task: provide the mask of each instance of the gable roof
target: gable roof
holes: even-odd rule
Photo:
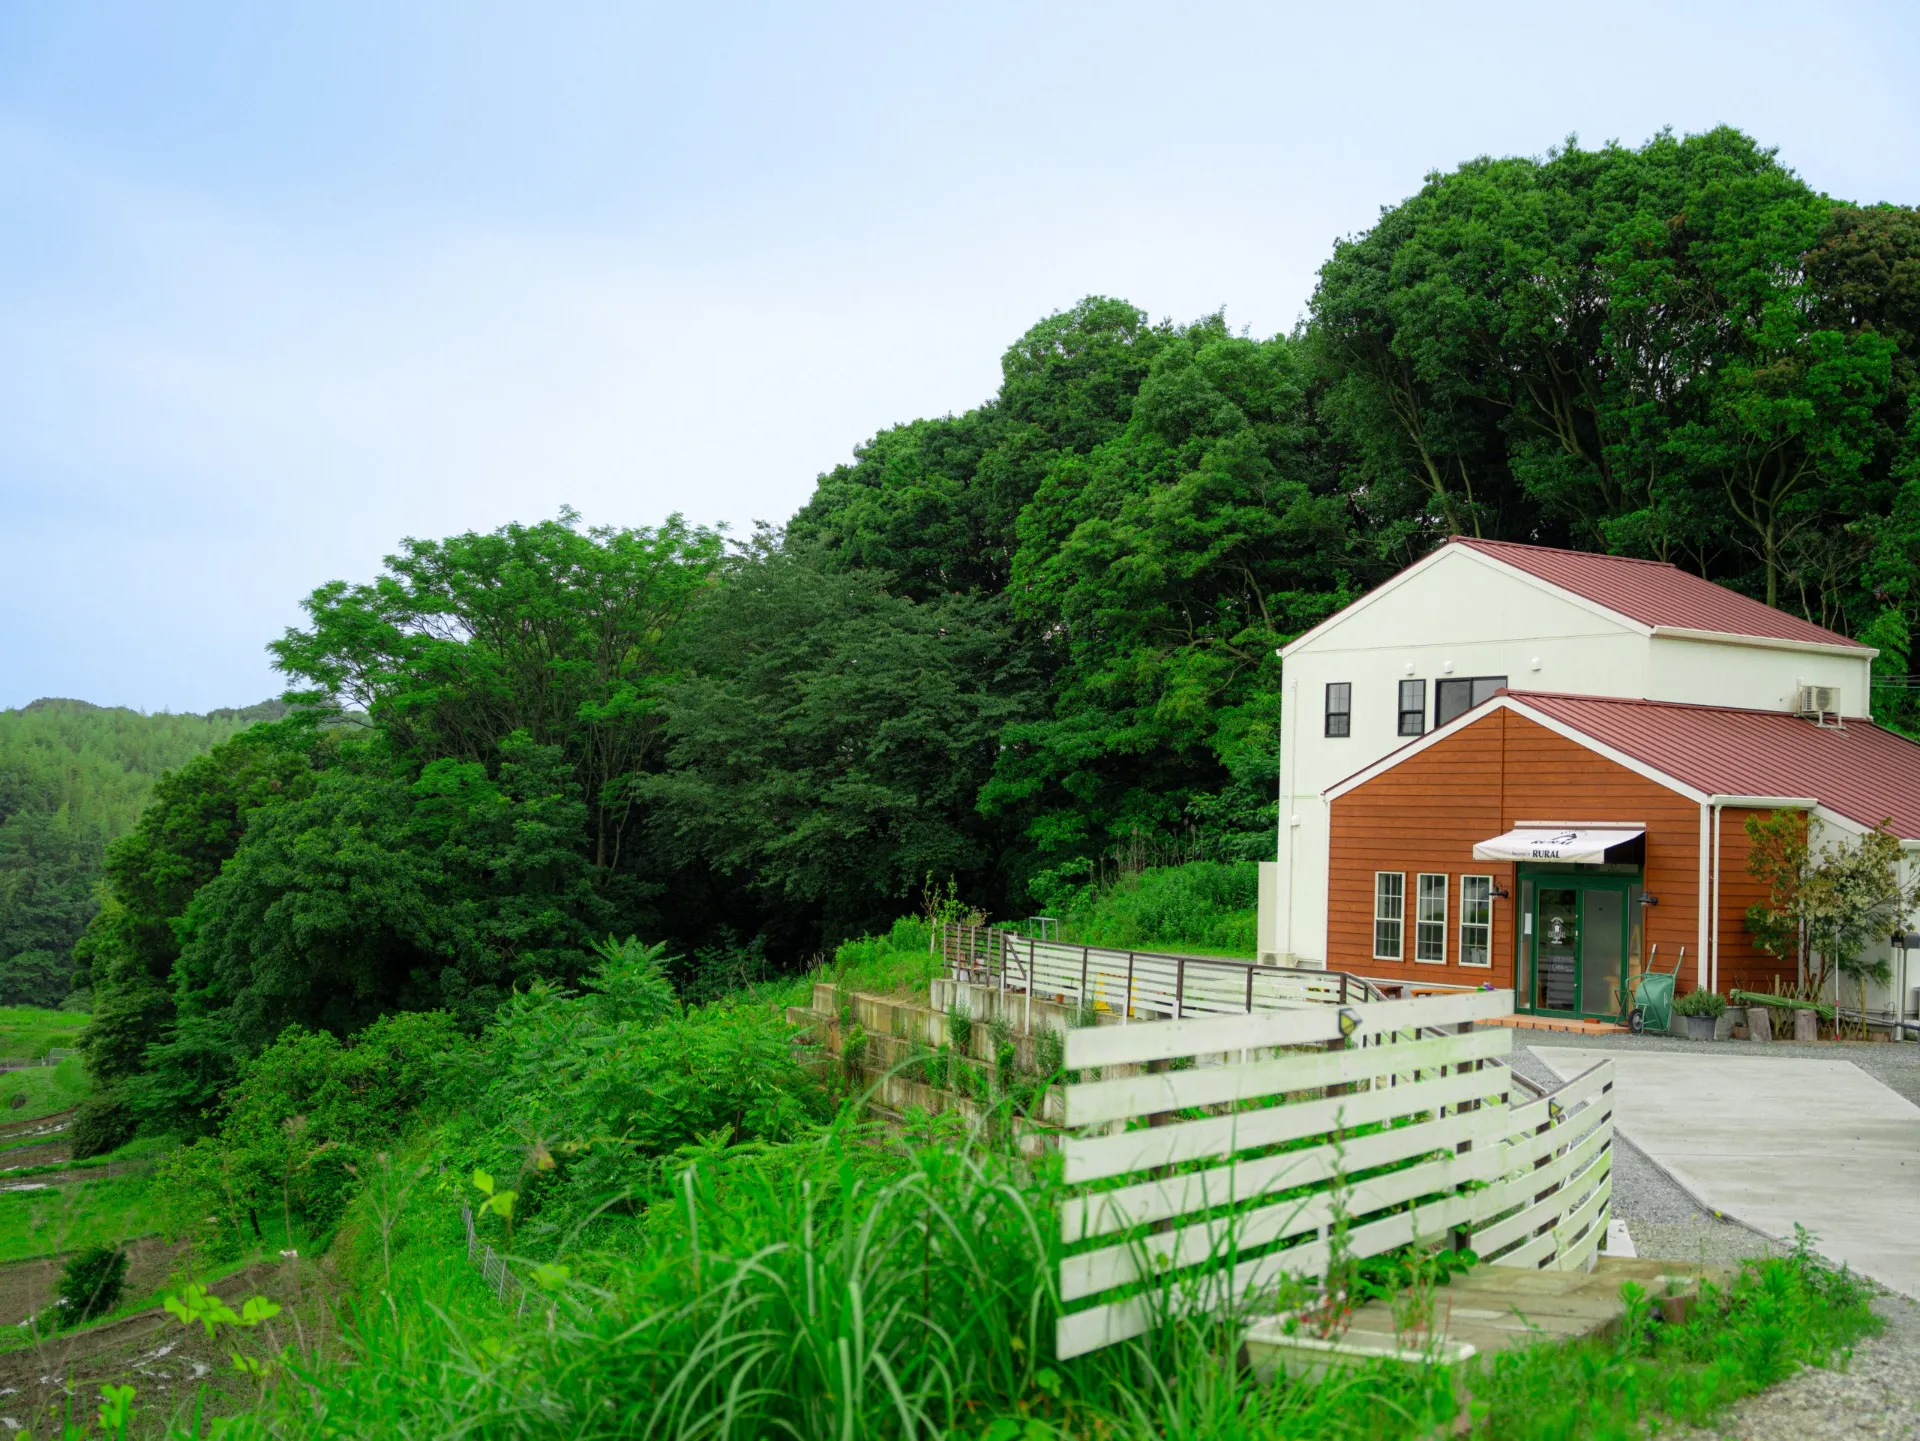
[[[1826,810],[1869,829],[1885,820],[1902,839],[1920,840],[1920,745],[1864,720],[1849,720],[1843,728],[1823,727],[1785,712],[1538,692],[1505,691],[1327,790],[1330,799],[1503,706],[1633,765],[1633,769],[1702,798],[1716,795],[1810,798]]]
[[[1670,563],[1516,543],[1455,537],[1448,543],[1469,548],[1647,626],[1869,650],[1857,641],[1692,574]]]

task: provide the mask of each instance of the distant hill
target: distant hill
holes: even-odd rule
[[[66,698],[42,698],[16,710],[0,710],[0,1004],[58,1004],[70,989],[71,950],[99,905],[95,893],[108,843],[132,827],[158,775],[255,723],[282,717],[288,708],[278,700],[196,714],[143,713]]]

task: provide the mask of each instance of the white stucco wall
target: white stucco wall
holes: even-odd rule
[[[1839,687],[1842,715],[1864,717],[1870,714],[1870,662],[1865,658],[1655,635],[1648,639],[1648,698],[1769,710],[1789,708],[1797,685],[1829,685]]]

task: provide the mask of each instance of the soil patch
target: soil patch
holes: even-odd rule
[[[69,1253],[66,1252],[0,1265],[0,1325],[15,1325],[54,1301],[62,1268]],[[130,1257],[126,1288],[130,1299],[149,1293],[165,1284],[184,1249],[180,1244],[167,1244],[155,1235],[129,1241],[124,1248]]]
[[[201,1327],[188,1328],[159,1307],[106,1324],[49,1338],[31,1347],[0,1355],[0,1434],[28,1428],[35,1434],[60,1435],[59,1422],[70,1403],[74,1417],[91,1417],[104,1384],[132,1384],[136,1389],[136,1435],[162,1434],[167,1419],[189,1412],[202,1392],[208,1414],[228,1413],[251,1404],[253,1381],[235,1374],[231,1353],[237,1347],[255,1356],[271,1356],[289,1343],[304,1352],[333,1334],[329,1298],[322,1269],[309,1260],[258,1262],[210,1287],[237,1310],[246,1297],[263,1294],[282,1304],[282,1314],[256,1330],[240,1333],[224,1328],[209,1341]]]

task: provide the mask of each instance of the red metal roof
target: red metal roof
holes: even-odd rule
[[[1698,790],[1718,794],[1813,798],[1829,809],[1869,827],[1890,819],[1893,831],[1904,839],[1920,839],[1920,745],[1863,720],[1849,719],[1843,728],[1825,728],[1788,713],[1624,699],[1510,691],[1513,700]]]
[[[1506,542],[1457,537],[1452,540],[1644,624],[1793,641],[1858,646],[1856,641],[1662,562]]]

